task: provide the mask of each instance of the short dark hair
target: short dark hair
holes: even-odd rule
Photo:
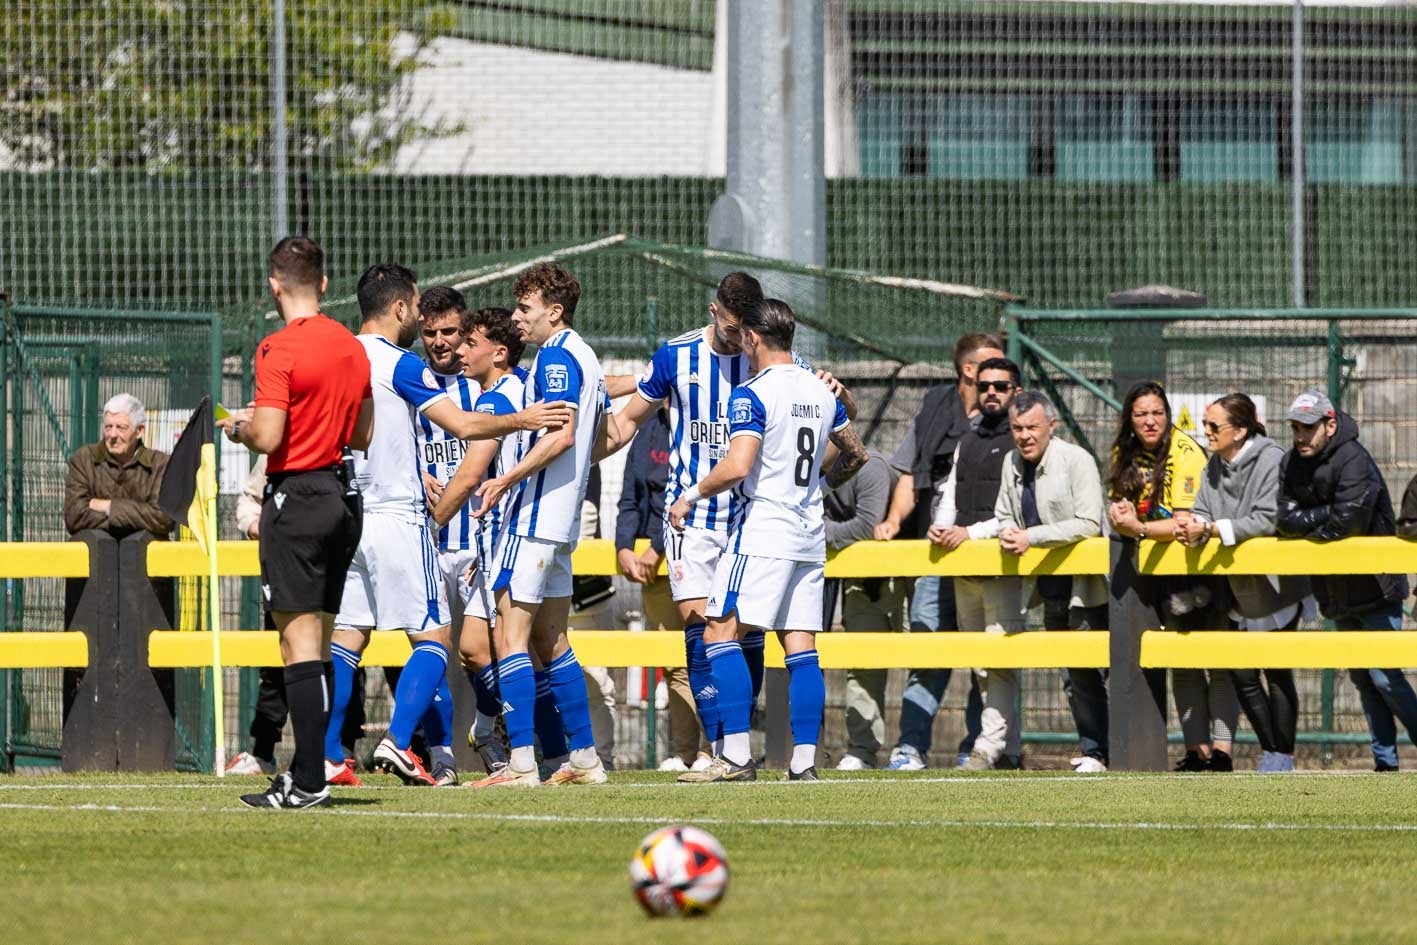
[[[460,330],[465,334],[471,328],[470,315],[465,298],[461,292],[454,288],[445,286],[435,286],[420,294],[419,309],[420,317],[425,320],[435,320],[452,312],[459,317]]]
[[[485,307],[478,310],[469,317],[469,330],[479,330],[493,343],[506,347],[508,367],[515,367],[519,364],[525,348],[525,343],[513,319],[512,311],[504,308],[496,307]]]
[[[786,302],[776,299],[764,298],[741,316],[741,326],[744,331],[751,330],[758,334],[769,348],[778,351],[791,351],[795,332],[795,316]]]
[[[568,271],[554,263],[541,263],[523,272],[513,285],[513,297],[519,300],[534,292],[539,292],[544,302],[551,304],[559,304],[562,308],[562,320],[566,326],[573,326],[574,315],[581,293],[581,287],[577,279]]]
[[[368,268],[361,276],[357,285],[356,293],[362,316],[366,319],[379,317],[396,301],[403,300],[411,305],[417,289],[417,278],[414,272],[400,265],[391,263],[379,263]]]
[[[1018,366],[1010,359],[1003,357],[997,357],[984,360],[978,367],[976,377],[989,370],[996,371],[1002,370],[1008,372],[1015,387],[1022,387],[1021,371]]]
[[[319,294],[324,276],[324,253],[320,246],[307,236],[293,235],[282,238],[272,250],[268,258],[269,274],[280,280],[283,285],[293,289],[306,289]]]
[[[958,340],[953,351],[953,363],[957,374],[962,371],[964,360],[977,351],[986,348],[1001,350],[1005,349],[1000,338],[992,334],[977,332],[963,335]]]
[[[716,296],[717,304],[731,314],[741,319],[756,305],[764,299],[764,293],[758,280],[746,272],[736,271],[724,276],[719,283]]]

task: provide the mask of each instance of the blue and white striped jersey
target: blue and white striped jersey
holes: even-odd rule
[[[461,461],[466,449],[466,443],[420,414],[416,418],[416,436],[421,469],[446,487]],[[471,514],[472,509],[469,502],[444,527],[436,529],[434,536],[435,544],[440,552],[468,550],[473,547],[473,534],[476,521]],[[457,407],[465,411],[473,410],[480,392],[478,384],[459,374],[446,375],[433,371],[432,375],[447,393]]]
[[[564,401],[574,408],[575,444],[534,475],[518,484],[508,510],[507,525],[512,534],[559,543],[578,541],[581,505],[585,494],[596,433],[609,405],[603,373],[595,353],[575,330],[566,327],[540,346],[523,390],[522,407],[541,401]],[[527,455],[543,431],[523,432],[519,457]]]
[[[794,364],[770,365],[732,393],[729,405],[730,437],[755,436],[763,442],[750,472],[736,489],[741,504],[730,531],[730,547],[734,553],[811,562],[824,562],[826,549],[819,472],[829,435],[844,428],[849,421],[844,408],[814,374]]]
[[[372,443],[367,451],[353,451],[356,483],[362,493],[365,512],[396,514],[411,522],[426,523],[426,499],[423,486],[414,417],[448,395],[431,370],[412,351],[397,346],[380,335],[362,334],[357,336],[369,356],[375,417]]]
[[[684,492],[701,481],[727,453],[729,434],[728,404],[731,392],[751,377],[746,354],[719,355],[710,344],[712,325],[673,338],[658,349],[638,386],[639,393],[651,402],[670,400],[671,462],[666,484],[666,509]],[[736,493],[726,493],[700,500],[691,511],[685,525],[712,531],[727,532],[738,503]],[[805,370],[811,370],[807,363],[794,353],[794,361]]]
[[[502,415],[518,412],[528,372],[519,367],[500,379],[480,395],[475,408],[478,412]],[[476,538],[479,560],[485,570],[489,568],[513,489],[489,513],[479,520]],[[483,480],[503,475],[515,465],[520,456],[520,433],[513,432],[502,436],[497,452]],[[481,503],[475,494],[470,501]]]

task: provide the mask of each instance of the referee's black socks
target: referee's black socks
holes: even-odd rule
[[[317,660],[291,664],[285,668],[286,694],[295,744],[295,751],[290,770],[295,787],[307,792],[317,792],[326,787],[323,762],[325,728],[328,717],[330,697],[326,674],[327,664]]]

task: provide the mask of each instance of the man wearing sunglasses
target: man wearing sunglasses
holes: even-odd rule
[[[928,533],[929,541],[950,551],[967,541],[998,538],[1000,525],[994,514],[1006,458],[1014,446],[1008,415],[1011,402],[1021,383],[1019,367],[1007,358],[997,357],[980,363],[976,379],[980,421],[961,438]],[[954,578],[954,592],[959,629],[966,631],[1017,632],[1024,629],[1024,610],[1020,582],[1015,579],[976,577]],[[1017,726],[1008,725],[1012,707],[1005,711],[989,702],[987,688],[980,732],[964,769],[1021,768]]]

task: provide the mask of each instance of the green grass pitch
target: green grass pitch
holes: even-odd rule
[[[1408,775],[1146,775],[842,776],[817,785],[765,782],[681,787],[661,774],[617,773],[609,786],[489,792],[407,788],[376,774],[365,789],[342,789],[330,811],[292,813],[241,809],[234,795],[265,786],[250,778],[76,776],[0,779],[0,879],[10,943],[345,943],[362,942],[645,943],[1122,942],[1195,943],[1400,942],[1417,940],[1411,881],[1417,865],[1417,780]],[[625,866],[639,839],[659,824],[701,824],[725,844],[732,874],[728,894],[716,914],[697,920],[648,919],[630,896]]]

